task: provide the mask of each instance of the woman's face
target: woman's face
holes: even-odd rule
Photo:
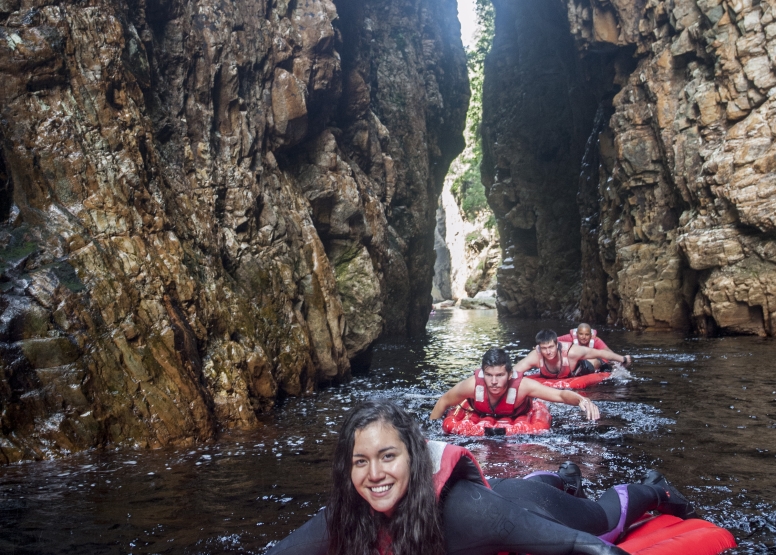
[[[408,452],[397,431],[392,425],[378,421],[356,431],[351,470],[351,477],[354,487],[375,511],[383,513],[388,517],[392,516],[394,508],[404,496],[408,487],[410,475],[410,460]]]

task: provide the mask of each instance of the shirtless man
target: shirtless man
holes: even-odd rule
[[[547,387],[532,379],[523,379],[523,372],[533,366],[529,362],[526,366],[522,360],[513,370],[508,354],[502,349],[493,349],[488,350],[483,357],[481,369],[476,370],[474,375],[460,382],[440,397],[431,413],[431,419],[441,418],[449,407],[456,406],[468,399],[471,406],[479,415],[500,417],[505,416],[513,418],[530,410],[530,397],[552,402],[558,402],[580,407],[589,420],[597,420],[600,416],[599,409],[592,401],[570,390],[561,390]],[[607,350],[607,354],[617,356]]]
[[[558,342],[577,344],[581,346],[597,349],[609,349],[604,341],[599,338],[596,331],[592,329],[590,325],[586,323],[580,323],[575,330],[570,330],[569,334],[558,337]],[[610,366],[606,359],[594,359],[590,360],[581,360],[572,372],[572,375],[579,376],[602,371],[610,371]]]

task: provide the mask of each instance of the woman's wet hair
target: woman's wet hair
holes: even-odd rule
[[[413,555],[421,553],[432,555],[444,555],[444,543],[440,516],[433,484],[433,466],[426,442],[415,420],[396,404],[388,400],[379,399],[363,401],[347,414],[340,430],[338,442],[334,454],[332,473],[333,482],[331,496],[327,511],[327,524],[330,540],[328,555],[370,555],[377,552],[377,548],[385,533],[391,539],[391,555]],[[393,426],[404,444],[409,455],[410,475],[406,495],[396,504],[391,519],[373,511],[368,503],[359,495],[351,480],[352,458],[356,432],[374,423]]]
[[[544,343],[552,342],[557,343],[558,339],[557,333],[553,330],[549,329],[544,329],[537,333],[535,338],[537,345]]]
[[[512,363],[508,354],[504,349],[498,348],[492,348],[484,353],[481,363],[481,368],[484,369],[488,367],[492,367],[505,366],[508,373],[512,370]]]

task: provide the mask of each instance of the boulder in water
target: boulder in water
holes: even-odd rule
[[[462,298],[459,302],[459,308],[464,309],[496,309],[496,301],[495,297],[476,297],[474,298]]]

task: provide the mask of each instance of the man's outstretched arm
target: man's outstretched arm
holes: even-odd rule
[[[607,349],[596,349],[584,347],[577,345],[573,345],[569,352],[569,355],[574,357],[578,360],[584,359],[586,360],[598,358],[623,363],[627,368],[632,363],[632,359],[631,355],[621,355]]]
[[[529,370],[533,368],[537,368],[541,365],[541,360],[537,354],[536,350],[532,350],[531,352],[513,366],[513,371],[517,371],[519,373],[524,373]]]
[[[448,408],[459,404],[468,398],[474,397],[475,382],[475,378],[472,376],[460,382],[440,397],[430,415],[430,419],[434,420],[442,417]]]
[[[596,420],[600,418],[600,412],[597,406],[587,398],[580,395],[574,391],[557,389],[546,386],[535,380],[525,379],[520,383],[520,394],[527,397],[531,397],[551,402],[557,402],[579,407],[584,412],[587,419],[592,420]]]

